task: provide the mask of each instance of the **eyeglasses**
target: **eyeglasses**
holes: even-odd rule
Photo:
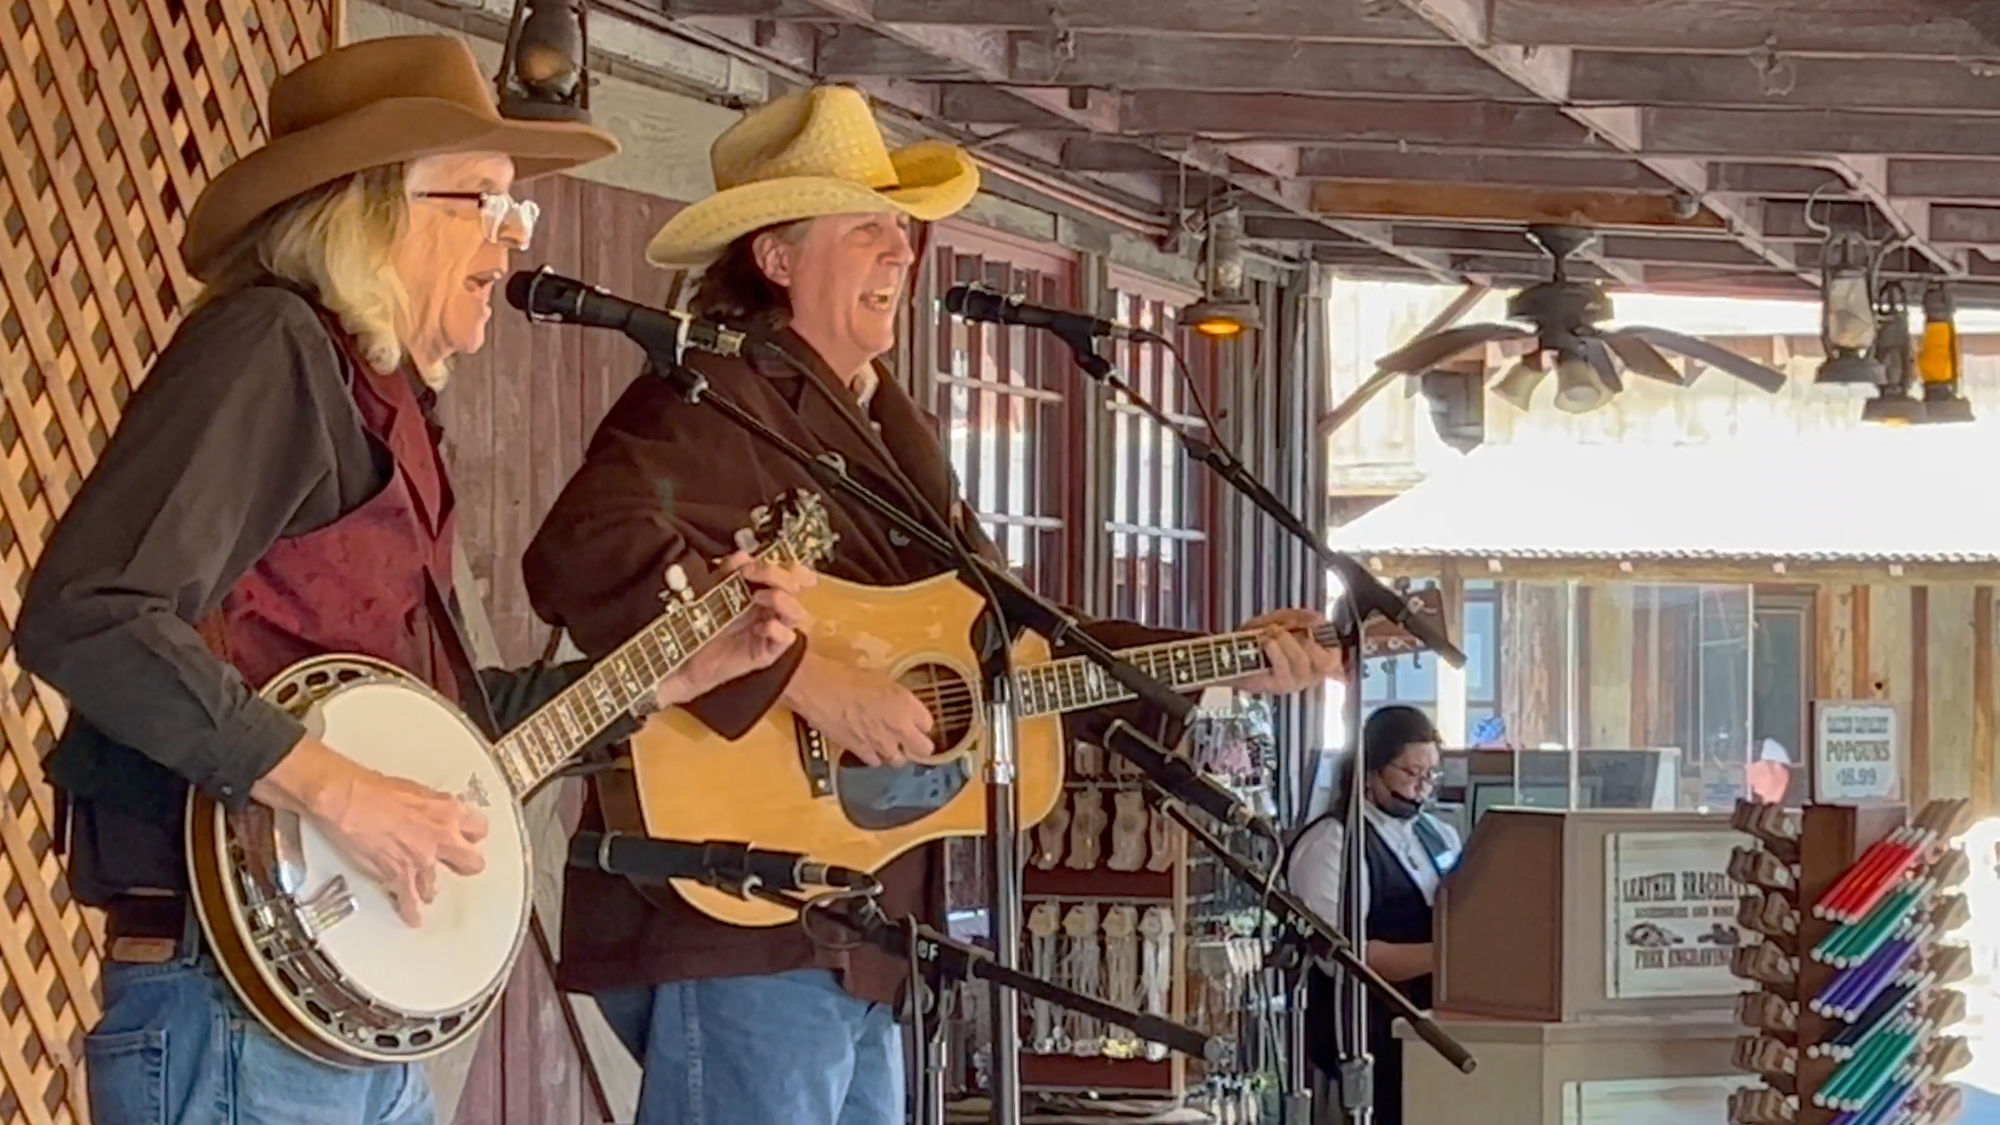
[[[485,237],[489,242],[500,243],[508,232],[510,220],[519,224],[519,238],[512,240],[516,248],[524,251],[529,249],[535,224],[539,216],[539,205],[531,200],[517,200],[503,193],[466,191],[424,191],[411,193],[415,198],[449,199],[478,202]]]
[[[1416,782],[1434,787],[1439,785],[1443,776],[1443,770],[1437,767],[1422,770],[1399,764],[1393,764],[1387,767],[1396,771]]]

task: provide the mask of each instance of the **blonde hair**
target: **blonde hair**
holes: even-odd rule
[[[265,213],[223,257],[196,302],[196,306],[272,278],[310,291],[356,341],[363,357],[378,373],[387,374],[399,366],[407,353],[400,332],[406,321],[408,298],[394,264],[395,245],[408,223],[403,164],[368,169],[305,192]],[[442,373],[424,372],[427,382]]]

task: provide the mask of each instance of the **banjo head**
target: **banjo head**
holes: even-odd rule
[[[437,1054],[472,1034],[493,1009],[526,935],[532,901],[530,847],[523,808],[483,734],[451,703],[400,669],[366,657],[342,655],[306,660],[275,677],[260,693],[293,715],[330,747],[375,770],[457,796],[487,815],[488,833],[478,846],[486,865],[467,877],[440,866],[436,893],[417,928],[402,922],[387,889],[366,874],[311,821],[254,802],[233,813],[191,790],[187,826],[189,870],[202,925],[224,974],[246,1007],[278,1037],[320,1060],[343,1066],[418,1060]]]
[[[488,833],[479,845],[485,869],[467,877],[439,864],[435,898],[423,908],[423,924],[413,928],[400,917],[387,888],[362,872],[311,820],[296,824],[305,863],[299,896],[309,899],[334,876],[342,878],[355,903],[352,914],[318,932],[319,945],[355,991],[383,1005],[415,1015],[441,1015],[458,1009],[504,983],[521,940],[530,896],[530,850],[521,809],[483,737],[462,716],[426,692],[401,683],[375,681],[349,685],[320,700],[306,722],[327,745],[368,767],[454,795],[487,816]]]

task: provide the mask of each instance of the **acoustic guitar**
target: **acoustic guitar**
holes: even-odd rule
[[[931,711],[936,755],[930,762],[890,767],[865,766],[779,703],[739,740],[725,740],[679,707],[654,715],[632,741],[630,788],[644,832],[653,838],[740,841],[874,873],[911,848],[943,838],[986,834],[985,699],[974,638],[985,603],[952,574],[902,586],[877,588],[823,576],[800,598],[811,615],[810,646],[824,656],[881,671],[907,687]],[[1024,830],[1050,815],[1061,796],[1067,755],[1061,720],[1064,714],[1131,699],[1132,694],[1084,657],[1053,659],[1045,639],[1027,632],[1013,646],[1019,801]],[[1120,657],[1178,692],[1189,692],[1265,670],[1269,662],[1258,632],[1235,632],[1124,650]],[[750,927],[782,925],[796,918],[797,910],[690,880],[675,880],[672,888],[697,909],[723,922]],[[1422,646],[1402,628],[1372,623],[1364,633],[1363,656],[1418,651]],[[1438,603],[1435,590],[1411,597],[1417,613]],[[1321,626],[1314,638],[1325,646],[1336,644],[1332,626]]]
[[[225,979],[252,1014],[279,1039],[304,1054],[342,1067],[418,1060],[443,1051],[474,1033],[495,1005],[527,931],[532,897],[530,844],[522,808],[527,797],[616,721],[649,701],[657,686],[752,605],[753,591],[734,574],[698,598],[679,581],[662,615],[494,744],[463,713],[417,678],[382,660],[337,653],[302,661],[274,677],[260,694],[300,718],[323,741],[367,766],[454,794],[485,811],[490,829],[481,846],[485,869],[469,877],[443,870],[420,928],[403,923],[384,888],[366,875],[311,821],[253,802],[237,814],[192,789],[185,820],[189,871],[200,922]],[[828,555],[834,538],[818,496],[798,492],[754,513],[746,549],[768,561],[813,563]]]

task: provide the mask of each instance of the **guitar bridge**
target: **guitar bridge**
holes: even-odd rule
[[[824,735],[801,719],[795,718],[802,768],[807,778],[812,797],[828,797],[833,795],[832,770],[829,745]]]

